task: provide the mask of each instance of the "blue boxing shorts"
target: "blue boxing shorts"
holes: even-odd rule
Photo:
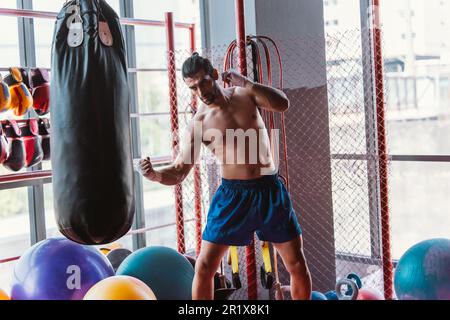
[[[207,219],[207,224],[203,233],[203,240],[216,244],[234,246],[246,246],[251,244],[255,232],[260,240],[275,243],[285,243],[301,235],[302,231],[293,208],[289,194],[284,185],[280,180],[278,175],[272,175],[250,180],[234,180],[222,179],[222,183],[212,200]]]

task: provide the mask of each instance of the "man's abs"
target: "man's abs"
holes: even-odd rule
[[[226,164],[222,164],[221,168],[222,170],[222,174],[223,178],[231,180],[245,180],[256,179],[263,176],[268,175],[276,173],[273,165],[268,167],[261,165],[240,165]]]

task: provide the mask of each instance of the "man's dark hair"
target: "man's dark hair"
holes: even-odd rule
[[[191,77],[192,77],[201,70],[204,70],[206,74],[211,75],[212,77],[214,68],[209,60],[200,56],[196,51],[194,54],[185,61],[182,67],[182,75],[184,79]]]

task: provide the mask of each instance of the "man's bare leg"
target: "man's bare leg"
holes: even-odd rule
[[[213,300],[214,296],[214,277],[220,265],[221,260],[229,247],[225,245],[219,245],[204,241],[202,243],[201,252],[196,262],[195,269],[195,274],[192,289],[192,296],[193,300]]]
[[[273,243],[273,245],[278,251],[290,276],[291,284],[291,295],[293,300],[311,300],[311,276],[308,268],[306,262],[303,251],[303,244],[302,237],[300,236],[291,241],[280,244]]]

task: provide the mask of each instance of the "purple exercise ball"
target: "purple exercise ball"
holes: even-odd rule
[[[52,238],[40,242],[29,248],[16,264],[14,270],[11,293],[12,300],[82,300],[84,296],[91,287],[100,281],[114,275],[114,271],[110,263],[107,259],[100,251],[93,247],[86,246],[75,243],[65,238]]]

